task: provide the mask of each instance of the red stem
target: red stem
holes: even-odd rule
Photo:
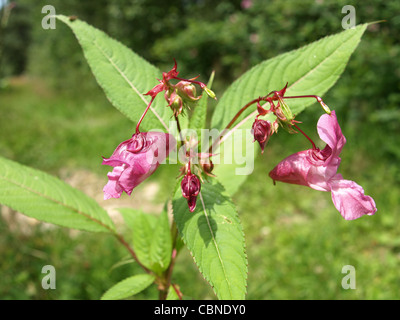
[[[322,100],[322,98],[318,96],[314,95],[305,95],[301,96],[284,96],[280,98],[287,99],[304,98],[314,98],[319,102],[323,101]]]
[[[255,103],[260,101],[260,98],[258,98],[253,100],[248,103],[238,111],[238,112],[229,123],[225,128],[225,130],[229,129],[235,122],[242,113],[250,106]]]
[[[311,143],[313,147],[314,150],[318,150],[318,149],[312,139],[306,135],[304,131],[303,131],[295,124],[292,125],[295,127],[296,127],[296,129],[300,131]]]
[[[205,87],[205,84],[199,81],[192,80],[190,79],[186,79],[178,77],[174,77],[174,79],[178,80],[185,81],[192,83],[198,84],[202,89]],[[198,78],[198,77],[199,76],[195,77]]]
[[[139,128],[141,123],[143,119],[150,107],[155,97],[154,95],[149,103],[146,108],[144,112],[138,122],[136,128],[136,133],[140,133]]]

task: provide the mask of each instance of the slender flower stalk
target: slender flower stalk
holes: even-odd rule
[[[271,134],[277,131],[279,124],[290,133],[297,133],[292,127],[294,127],[302,133],[312,144],[314,149],[316,147],[313,141],[297,126],[292,113],[290,109],[284,101],[284,99],[289,99],[312,98],[316,99],[326,113],[331,115],[331,111],[329,108],[323,101],[321,97],[313,95],[285,96],[287,85],[287,83],[284,88],[278,91],[272,91],[266,95],[252,100],[242,107],[234,116],[224,129],[218,139],[216,139],[210,147],[208,152],[213,152],[216,146],[222,142],[224,137],[233,125],[243,113],[245,111],[254,104],[257,104],[257,110],[258,114],[256,118],[272,113],[278,118],[272,125]],[[270,103],[270,109],[264,109],[260,104],[261,100]],[[265,143],[262,140],[260,144],[262,151],[264,151]],[[255,136],[255,140],[259,141],[259,137]],[[253,125],[253,131],[255,125],[257,121]]]
[[[306,140],[309,140],[312,145],[313,149],[316,150],[318,149],[315,144],[313,140],[301,129],[296,124],[292,125],[308,139]]]
[[[137,134],[141,132],[140,131],[139,128],[142,121],[150,108],[151,105],[155,98],[155,96],[153,96],[147,106],[141,117],[138,122],[136,126],[136,132]]]

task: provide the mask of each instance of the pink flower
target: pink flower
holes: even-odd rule
[[[263,154],[265,147],[265,146],[273,132],[272,127],[270,122],[266,120],[262,120],[256,119],[255,120],[252,126],[252,133],[254,137],[254,141],[258,141],[259,144]]]
[[[335,111],[332,111],[331,115],[325,114],[320,117],[317,126],[318,133],[321,139],[327,144],[322,151],[317,148],[301,151],[286,158],[277,165],[269,174],[274,181],[279,181],[294,184],[304,185],[320,191],[330,191],[334,205],[341,214],[345,220],[351,220],[356,219],[364,215],[373,215],[377,210],[374,200],[370,196],[366,196],[362,187],[352,181],[343,179],[342,175],[337,173],[341,158],[339,157],[346,140],[337,121]]]
[[[196,203],[197,197],[201,189],[201,184],[199,179],[196,175],[189,172],[184,177],[181,182],[181,188],[183,197],[187,199],[187,201],[189,208],[190,212],[194,212],[194,211],[196,207]]]
[[[124,190],[129,196],[133,189],[151,175],[165,159],[169,153],[175,146],[176,142],[173,136],[167,133],[153,132],[142,132],[133,134],[132,138],[121,143],[115,150],[110,158],[103,158],[102,164],[115,167],[112,172],[108,173],[109,180],[103,189],[105,200],[112,198],[119,198]]]

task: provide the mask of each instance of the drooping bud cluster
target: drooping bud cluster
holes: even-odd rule
[[[176,60],[174,67],[168,72],[163,72],[163,80],[158,80],[160,83],[144,95],[150,95],[154,99],[157,94],[165,90],[164,96],[168,104],[167,106],[171,108],[175,116],[177,116],[182,113],[186,109],[190,109],[201,97],[201,95],[197,96],[195,84],[199,85],[201,89],[205,91],[208,96],[215,99],[216,98],[214,92],[209,89],[204,83],[195,80],[196,78],[189,79],[185,79],[178,77],[177,65]],[[175,79],[175,80],[181,80],[175,85],[170,82]]]
[[[168,103],[168,105],[173,110],[175,117],[182,113],[185,108],[190,109],[193,104],[201,98],[201,96],[196,97],[196,88],[191,82],[187,81],[180,81],[175,85],[171,85],[169,89],[165,93],[165,98]]]
[[[291,134],[297,133],[296,129],[303,133],[295,123],[300,123],[295,120],[295,116],[286,102],[285,99],[307,98],[315,98],[327,114],[331,113],[329,108],[322,100],[319,96],[312,95],[296,96],[285,96],[287,88],[287,83],[285,87],[278,91],[272,91],[267,95],[254,100],[247,105],[246,107],[257,101],[257,111],[258,113],[252,127],[252,132],[254,136],[254,141],[258,141],[263,152],[266,144],[270,136],[278,131],[279,126],[281,127]],[[259,117],[265,116],[271,113],[277,118],[273,123],[267,120],[260,120]],[[264,100],[266,102],[263,107],[260,102]],[[265,104],[269,104],[269,108],[264,108]]]
[[[195,211],[197,196],[201,188],[201,183],[204,183],[202,175],[213,177],[212,171],[214,167],[213,163],[210,158],[213,154],[209,153],[199,152],[196,151],[199,142],[192,138],[185,141],[183,150],[185,154],[181,154],[181,161],[186,164],[181,170],[181,176],[184,176],[181,183],[182,195],[187,199],[190,212]]]

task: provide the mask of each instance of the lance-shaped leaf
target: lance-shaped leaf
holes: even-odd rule
[[[150,256],[152,263],[152,269],[158,274],[160,274],[167,269],[169,265],[171,260],[172,250],[172,241],[170,228],[169,224],[167,211],[163,210],[157,220],[157,224],[154,229],[150,249]]]
[[[197,131],[197,133],[199,140],[201,136],[201,129],[205,129],[206,127],[207,113],[208,102],[208,98],[207,94],[203,91],[202,97],[199,102],[195,106],[191,117],[189,123],[189,128],[198,130]],[[213,71],[210,76],[207,86],[211,90],[212,86],[214,80],[215,72]]]
[[[133,247],[138,258],[141,263],[147,267],[151,269],[152,263],[150,256],[150,249],[153,237],[153,232],[154,228],[157,223],[157,219],[156,217],[131,208],[122,208],[118,210],[120,211],[125,221],[128,226],[132,231],[132,241]]]
[[[113,223],[104,209],[93,199],[55,177],[43,172],[22,165],[10,160],[0,157],[0,203],[33,218],[65,227],[97,232],[115,232],[115,228]]]
[[[124,299],[132,296],[142,291],[148,287],[154,282],[155,278],[153,275],[147,274],[138,274],[120,281],[104,293],[100,300],[115,300]]]
[[[285,96],[313,94],[321,96],[333,86],[343,72],[351,55],[356,48],[368,24],[358,25],[355,29],[349,29],[337,34],[323,38],[296,50],[282,54],[258,64],[240,77],[225,91],[216,108],[212,118],[212,128],[223,129],[240,109],[248,102],[258,97],[263,96],[274,90],[279,90],[289,83]],[[314,103],[315,99],[286,100],[293,112],[297,114],[306,107]],[[255,111],[255,108],[244,113],[242,118]]]
[[[164,210],[158,218],[152,215],[130,208],[121,208],[120,211],[127,225],[132,231],[132,241],[135,252],[140,262],[148,268],[157,274],[160,274],[168,268],[171,259],[172,249],[172,242],[167,212]]]
[[[247,264],[243,230],[234,205],[221,185],[213,178],[212,181],[204,183],[197,199],[197,205],[194,212],[190,213],[186,199],[182,197],[181,190],[177,188],[173,201],[173,207],[174,217],[179,231],[184,241],[200,271],[213,288],[219,299],[244,299],[246,294]]]
[[[58,19],[63,22],[71,28],[78,40],[83,50],[84,55],[98,83],[104,91],[107,97],[113,105],[136,124],[151,98],[144,95],[158,83],[156,79],[162,77],[162,72],[121,43],[111,38],[103,32],[78,19],[70,21],[68,17],[61,15],[57,15]],[[141,125],[141,129],[145,131],[156,129],[168,130],[168,123],[172,114],[163,98],[163,94],[159,94],[148,112]]]

